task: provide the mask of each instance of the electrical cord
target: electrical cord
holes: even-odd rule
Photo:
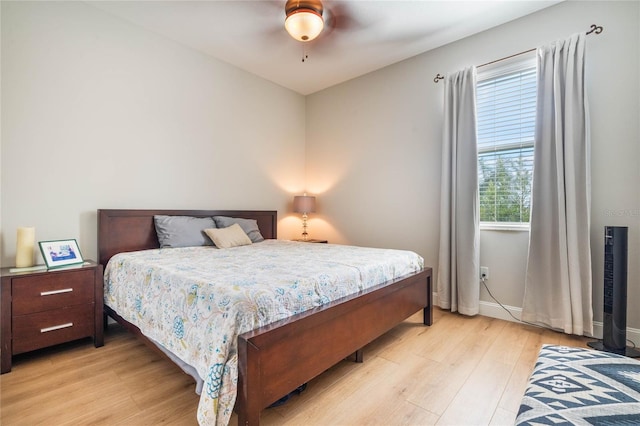
[[[481,281],[484,287],[492,299],[502,307],[515,321],[536,327],[541,328],[547,328],[540,325],[533,323],[521,320],[514,316],[511,311],[506,308],[502,303],[495,298],[489,289],[486,283],[486,279],[483,277],[481,277]],[[637,348],[636,347],[635,343],[629,339],[625,340],[630,343],[633,349]],[[603,339],[598,339],[601,340]]]
[[[486,290],[492,299],[502,307],[515,321],[536,327],[541,328],[547,328],[540,325],[519,319],[513,315],[511,311],[506,308],[502,303],[495,298],[487,286],[485,277],[481,277],[481,281],[483,284]]]

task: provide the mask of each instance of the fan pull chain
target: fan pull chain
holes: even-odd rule
[[[303,50],[302,55],[302,60],[300,60],[304,63],[308,59],[308,55],[306,49],[306,44],[303,44],[302,49]]]

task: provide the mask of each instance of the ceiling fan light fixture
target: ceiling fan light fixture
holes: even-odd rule
[[[316,38],[322,31],[324,26],[324,22],[321,14],[314,10],[309,8],[301,7],[288,12],[285,21],[285,27],[288,33],[295,39],[302,42],[307,42]]]

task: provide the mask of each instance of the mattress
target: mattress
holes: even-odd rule
[[[259,243],[225,249],[210,247],[196,247],[148,250],[119,254],[112,257],[105,269],[105,303],[127,321],[137,326],[142,333],[195,370],[203,382],[198,409],[199,424],[227,424],[235,402],[238,376],[237,337],[243,333],[388,281],[418,272],[423,269],[423,259],[415,253],[408,251],[272,240]]]
[[[519,409],[516,424],[520,426],[529,425],[640,425],[640,362],[620,355],[587,349],[550,345],[543,345],[540,352]]]

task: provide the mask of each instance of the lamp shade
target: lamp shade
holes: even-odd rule
[[[305,42],[313,40],[322,32],[324,23],[321,14],[310,8],[299,8],[287,14],[285,21],[285,27],[288,33],[295,39],[299,41]]]
[[[293,206],[294,212],[299,213],[303,213],[303,214],[315,212],[315,204],[316,198],[313,196],[302,195],[304,196],[294,196]]]

